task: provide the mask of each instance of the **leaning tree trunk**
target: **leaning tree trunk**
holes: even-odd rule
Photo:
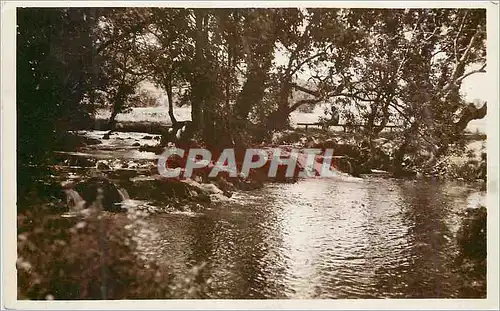
[[[108,122],[108,126],[109,132],[110,134],[114,129],[115,131],[116,126],[116,122],[117,110],[114,109],[111,114],[110,118]]]
[[[467,127],[469,123],[473,120],[481,119],[485,117],[487,112],[487,102],[482,107],[478,108],[471,102],[461,113],[458,121],[452,124],[452,131],[451,135],[446,135],[439,148],[436,153],[436,158],[437,158],[447,153],[450,145],[460,139],[463,132]]]
[[[286,129],[289,125],[289,116],[291,112],[289,105],[289,99],[292,92],[291,76],[286,76],[284,81],[283,81],[279,96],[278,109],[274,115],[271,123],[269,127],[278,130],[282,130]]]
[[[112,109],[112,112],[108,122],[108,127],[109,131],[108,135],[113,131],[115,130],[116,126],[116,118],[123,108],[124,103],[124,99],[122,98],[121,94],[117,94],[117,96],[115,97]],[[118,92],[121,93],[121,91]]]
[[[267,123],[267,129],[271,131],[276,130],[280,131],[289,128],[290,124],[290,118],[289,120],[290,111],[284,107],[279,107],[277,111],[272,112],[269,117]]]
[[[245,128],[248,120],[248,116],[254,107],[258,107],[264,98],[266,86],[274,57],[275,42],[277,38],[276,26],[274,20],[274,10],[264,13],[259,13],[255,16],[249,17],[248,22],[258,28],[260,32],[260,36],[243,36],[243,49],[247,55],[248,68],[243,86],[237,97],[234,107],[234,113],[237,123],[239,129]]]
[[[250,63],[242,89],[238,95],[236,101],[234,108],[234,112],[237,122],[244,126],[253,107],[258,107],[263,100],[265,94],[266,84],[269,78],[269,72],[272,66],[273,55],[274,51],[274,37],[267,33],[267,39],[261,42],[257,43],[258,47],[254,53],[255,47],[249,47],[249,52],[255,54],[249,59]]]
[[[265,86],[268,76],[268,70],[270,69],[272,62],[266,60],[264,64],[256,65],[249,69],[246,80],[237,98],[234,109],[236,118],[239,120],[247,120],[250,112],[254,106],[258,106],[261,101],[263,100],[265,91]]]

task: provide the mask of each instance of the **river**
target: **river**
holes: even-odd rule
[[[292,184],[267,184],[263,189],[235,193],[230,199],[214,204],[200,212],[189,211],[153,214],[143,219],[142,226],[134,229],[138,255],[159,265],[163,270],[183,276],[193,266],[205,264],[196,281],[205,284],[202,296],[208,298],[447,298],[477,296],[485,293],[469,292],[463,281],[479,283],[484,289],[485,277],[471,280],[462,274],[456,260],[458,253],[456,237],[465,209],[483,204],[486,194],[475,186],[460,182],[432,180],[428,179],[404,180],[372,175],[361,178],[339,177],[332,179],[306,178]],[[93,147],[91,153],[102,155],[104,148],[107,156],[110,148]],[[125,154],[111,148],[114,155],[135,154],[136,150],[125,149]],[[114,145],[108,141],[103,144],[108,147]]]
[[[469,205],[477,203],[478,194],[474,189],[459,184],[428,181],[407,181],[379,178],[367,178],[347,181],[316,179],[302,180],[295,184],[271,184],[260,190],[236,194],[234,198],[200,213],[184,212],[151,216],[145,221],[147,234],[138,239],[140,252],[146,257],[156,261],[166,269],[181,274],[193,265],[207,263],[201,274],[202,282],[209,281],[204,294],[209,298],[420,298],[463,297],[461,290],[463,276],[458,273],[456,264],[457,248],[455,236],[461,222],[460,213]]]

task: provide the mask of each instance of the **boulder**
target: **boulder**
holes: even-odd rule
[[[158,202],[163,204],[167,203],[183,201],[208,202],[210,201],[209,195],[211,190],[209,187],[198,186],[198,183],[193,181],[189,182],[184,182],[178,179],[168,178],[164,178],[158,175],[139,178],[134,178],[127,184],[127,188],[131,196],[137,199]]]
[[[234,184],[228,181],[225,177],[221,176],[216,179],[215,182],[218,187],[218,188],[222,190],[224,195],[228,197],[231,197],[234,190],[235,192],[236,188]]]
[[[96,164],[96,168],[99,170],[108,171],[106,170],[111,170],[111,168],[107,161],[102,160],[98,160]]]
[[[114,212],[118,212],[123,211],[120,204],[123,200],[123,196],[120,189],[112,182],[106,178],[102,177],[93,177],[85,181],[76,184],[74,188],[85,202],[85,208],[89,208],[93,204],[96,202],[98,191],[100,188],[103,192],[103,197],[102,204],[104,210]]]

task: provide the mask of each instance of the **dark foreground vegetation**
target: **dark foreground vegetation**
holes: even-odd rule
[[[161,135],[158,146],[140,148],[158,153],[170,143],[182,148],[207,147],[215,155],[224,148],[235,148],[240,162],[245,148],[262,145],[297,145],[301,147],[334,148],[340,171],[359,176],[380,168],[398,177],[451,175],[471,180],[486,179],[486,153],[458,167],[445,166],[446,159],[452,155],[462,156],[468,141],[465,130],[469,122],[486,116],[486,102],[467,103],[460,92],[464,79],[486,71],[486,37],[485,10],[444,9],[240,9],[92,8],[23,8],[17,13],[17,178],[19,253],[18,268],[19,298],[37,299],[198,297],[196,274],[201,267],[193,267],[193,275],[179,281],[175,276],[159,274],[151,263],[142,263],[131,251],[135,243],[122,228],[135,222],[107,228],[107,221],[117,215],[110,213],[123,198],[120,188],[138,174],[150,178],[141,188],[140,181],[129,187],[136,198],[141,195],[154,198],[159,192],[178,208],[187,202],[208,203],[214,192],[201,184],[213,183],[227,197],[236,189],[251,190],[269,181],[263,170],[258,170],[248,179],[222,177],[212,180],[202,171],[194,182],[156,180],[153,166],[145,167],[146,175],[126,167],[110,174],[132,174],[124,176],[81,174],[80,179],[61,186],[66,176],[61,171],[60,151],[74,151],[109,139],[118,129],[116,118],[145,96],[138,86],[141,81],[151,81],[167,95],[171,127],[143,124],[140,130]],[[325,131],[290,130],[289,117],[297,109],[324,103],[334,107],[344,121],[364,125],[343,135]],[[482,222],[467,225],[461,238],[464,253],[484,261],[485,234],[480,235]],[[83,218],[61,218],[59,213],[68,211],[68,192],[77,189],[86,205],[102,212]],[[101,127],[108,131],[101,139],[93,141],[74,134],[71,130],[95,128],[95,110],[104,107],[111,111],[110,119]],[[191,121],[175,120],[175,107],[191,105]],[[398,127],[389,134],[383,130],[390,123]],[[89,159],[87,164],[79,167],[91,167],[99,164]]]
[[[482,206],[480,208],[474,209],[468,209],[462,223],[457,235],[458,243],[460,250],[460,254],[457,259],[460,265],[460,269],[464,276],[469,276],[464,278],[464,283],[471,287],[471,298],[477,295],[485,297],[486,287],[486,282],[476,282],[482,279],[487,275],[487,214],[486,207]]]

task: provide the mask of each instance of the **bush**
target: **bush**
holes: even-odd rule
[[[202,269],[197,266],[179,281],[176,277],[163,271],[151,260],[138,257],[134,252],[136,244],[133,237],[134,227],[146,225],[140,218],[145,215],[138,211],[128,213],[128,217],[122,215],[103,212],[87,218],[65,218],[50,213],[48,205],[39,207],[18,215],[18,299],[85,299],[194,298],[201,296],[203,284],[196,284],[196,276]]]
[[[457,235],[457,239],[461,255],[466,258],[477,260],[485,260],[487,253],[487,212],[485,207],[481,206],[480,208],[474,209],[468,209],[459,231]]]

